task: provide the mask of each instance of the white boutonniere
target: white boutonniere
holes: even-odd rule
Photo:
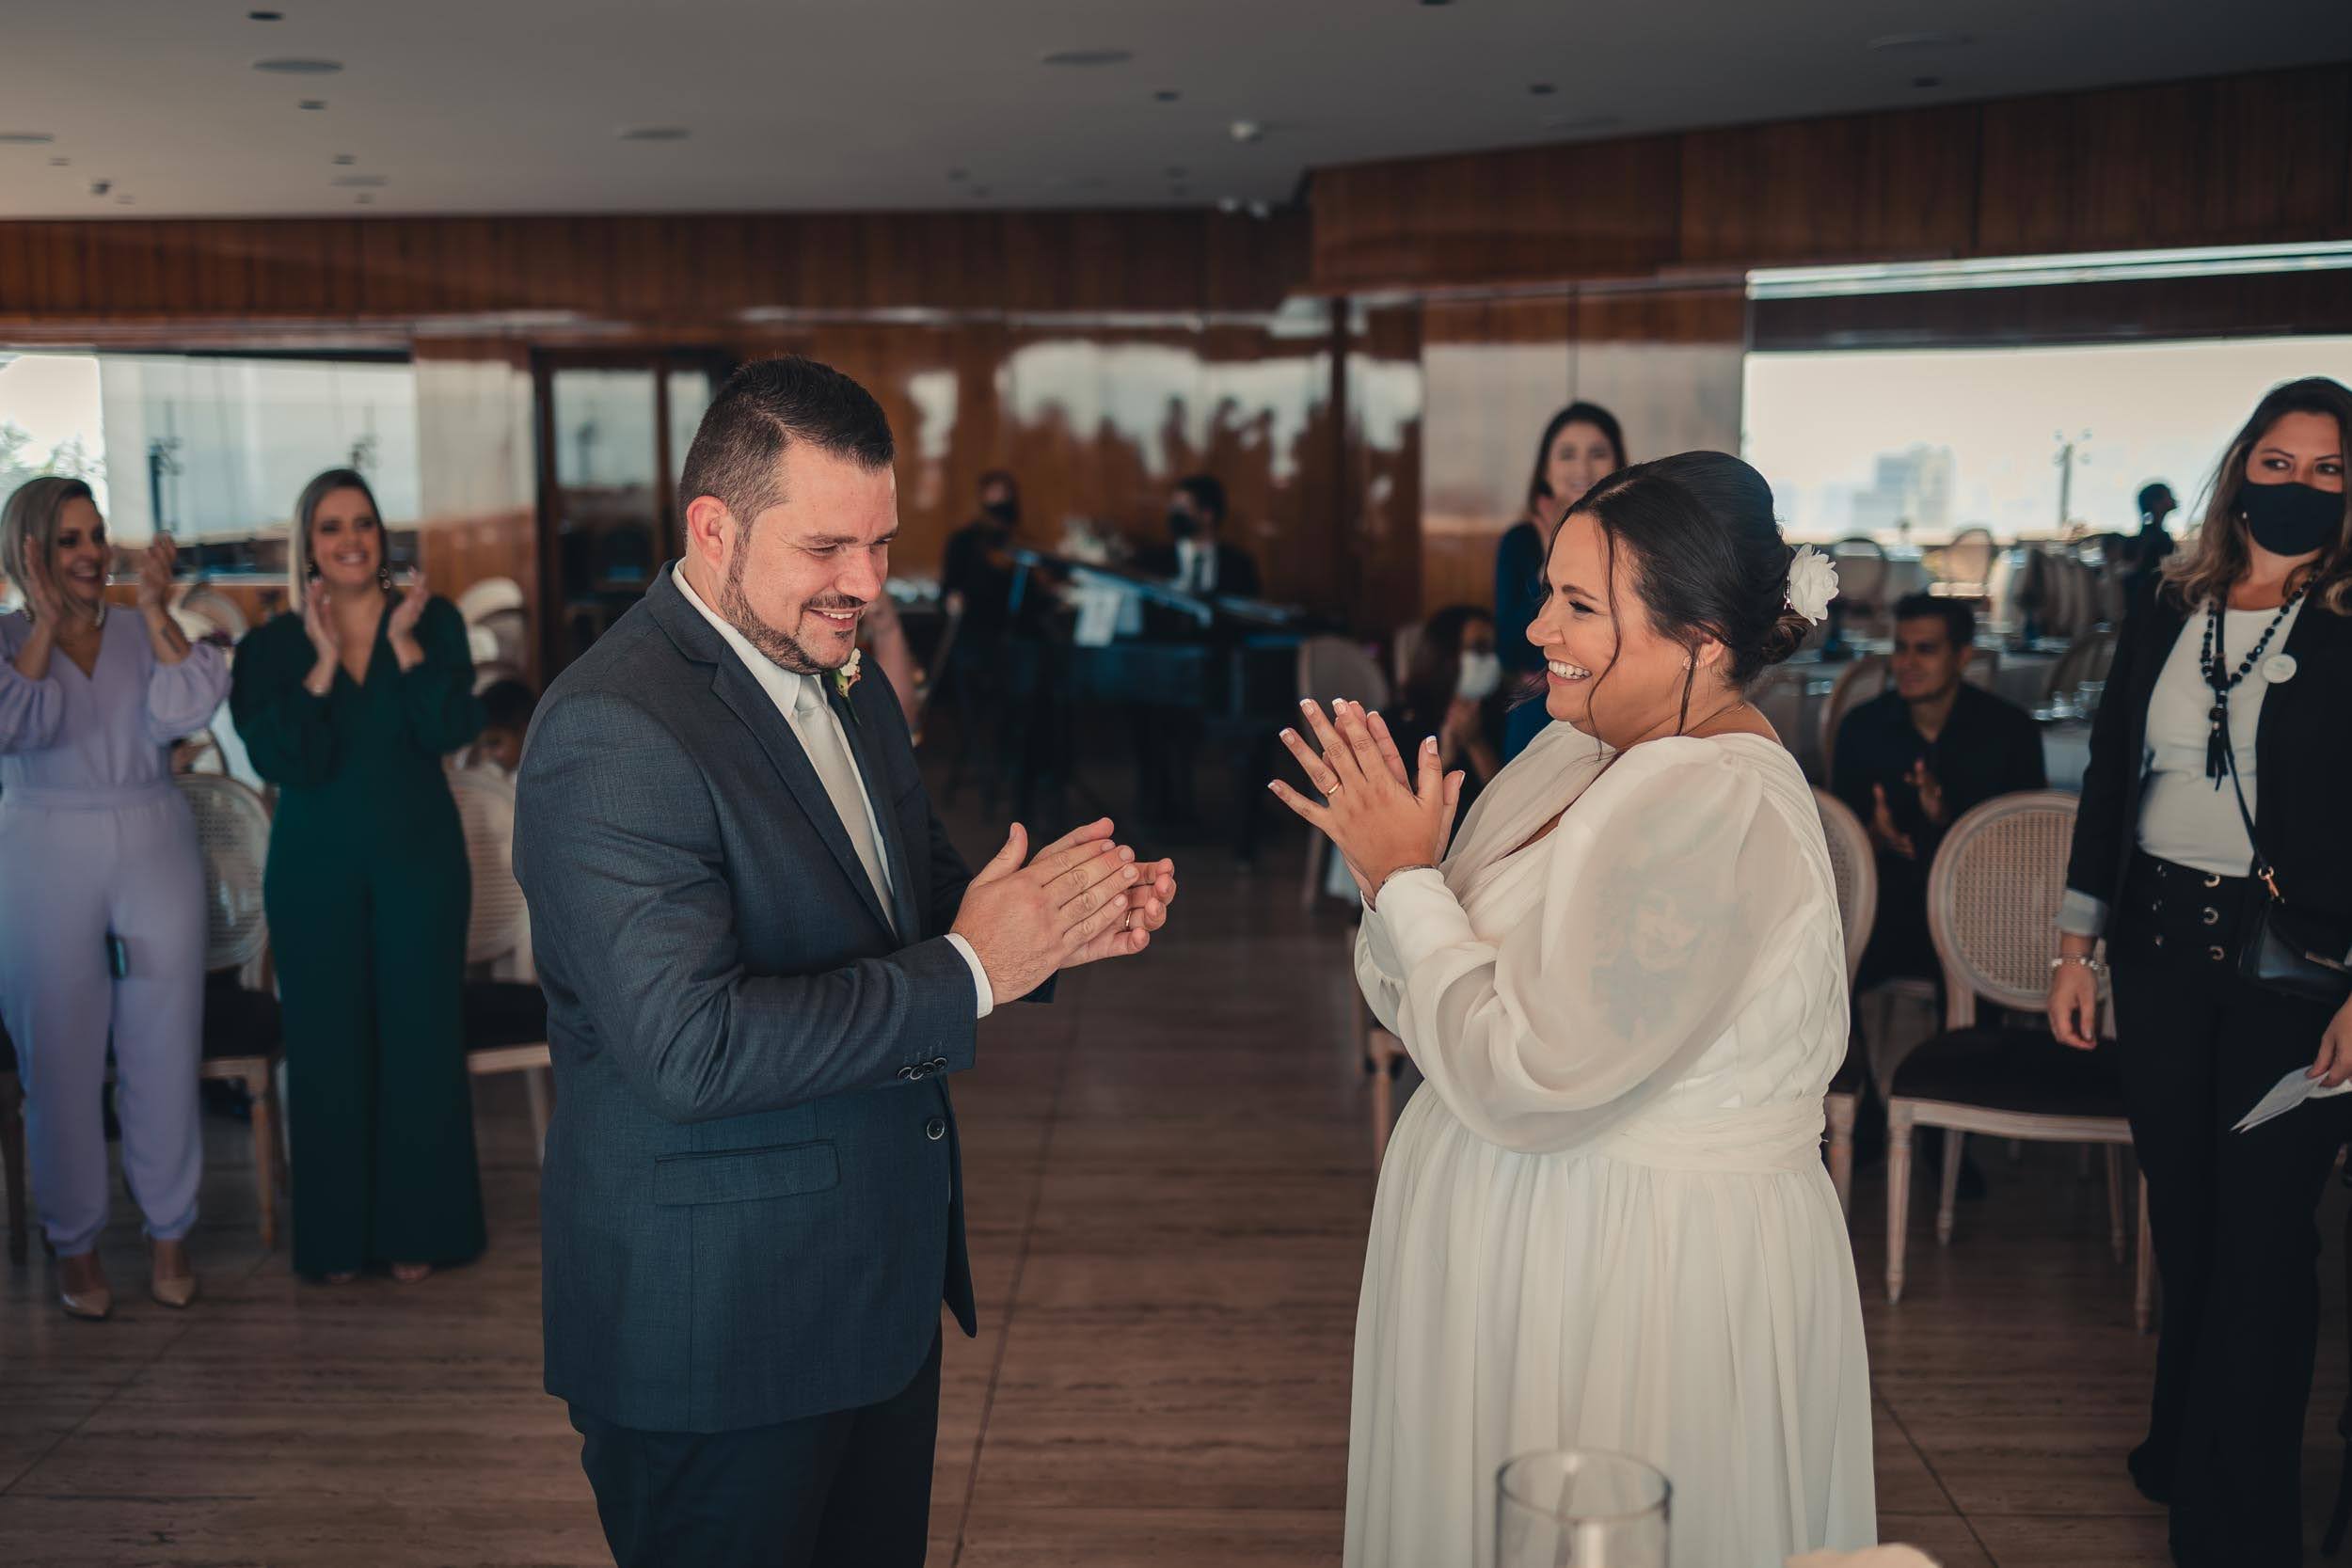
[[[833,673],[833,679],[837,695],[847,700],[854,687],[862,677],[862,650],[853,649],[847,662]]]
[[[1819,624],[1825,618],[1831,602],[1838,593],[1838,580],[1836,567],[1827,556],[1808,545],[1796,550],[1789,566],[1786,603],[1810,623]]]

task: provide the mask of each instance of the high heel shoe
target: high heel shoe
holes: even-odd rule
[[[110,1317],[113,1304],[110,1290],[92,1255],[86,1255],[89,1259],[89,1273],[95,1282],[80,1291],[59,1287],[59,1301],[67,1316],[80,1321],[100,1322]],[[76,1272],[72,1266],[82,1259],[67,1259],[63,1267],[65,1273]]]
[[[180,1248],[182,1273],[167,1275],[159,1272],[156,1266],[160,1247],[151,1242],[151,1271],[150,1294],[154,1301],[167,1308],[183,1309],[192,1304],[198,1294],[198,1280],[186,1259],[184,1247]]]

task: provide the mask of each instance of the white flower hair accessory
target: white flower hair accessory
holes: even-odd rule
[[[1838,594],[1837,572],[1828,557],[1809,545],[1799,548],[1792,559],[1788,577],[1786,603],[1813,625],[1825,620],[1831,601]]]

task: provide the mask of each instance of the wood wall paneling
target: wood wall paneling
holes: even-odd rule
[[[1308,247],[1304,215],[1289,211],[1266,218],[1188,210],[1168,212],[564,216],[166,221],[52,221],[0,224],[0,327],[58,321],[374,319],[569,311],[596,320],[660,321],[731,315],[741,310],[1158,311],[1275,309],[1302,279]]]
[[[1634,138],[1347,166],[1316,171],[1311,191],[1313,285],[1329,291],[1449,288],[1542,278],[1562,280],[1804,261],[1871,261],[1964,254],[2021,254],[2229,243],[2298,242],[2352,236],[2352,66],[2332,65],[2168,84]]]
[[[2346,146],[2352,139],[2352,67],[2331,66],[2104,91],[2011,100],[1984,105],[1976,250],[1988,254],[2055,252],[2333,238],[2352,234],[2352,189],[2347,188]]]
[[[1375,164],[1316,172],[1312,191],[1312,275],[1316,287],[1336,292],[1392,283],[1477,282],[1648,274],[1677,258],[1679,145],[1674,137],[1648,137]]]
[[[1350,304],[1344,325],[1344,356],[1342,515],[1348,625],[1374,631],[1386,631],[1421,617],[1422,594],[1422,545],[1423,379],[1421,304],[1405,302],[1386,305]]]
[[[1789,262],[1819,259],[1935,257],[1962,253],[1970,245],[1976,195],[1975,162],[1979,112],[1973,105],[1698,132],[1681,137],[1680,213],[1677,257],[1684,262]]]

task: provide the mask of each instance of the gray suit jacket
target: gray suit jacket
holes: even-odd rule
[[[882,1402],[909,1384],[932,1347],[943,1296],[968,1336],[975,1331],[955,1120],[944,1076],[974,1064],[977,998],[971,970],[945,938],[971,877],[930,807],[899,708],[883,677],[869,673],[848,698],[845,723],[887,841],[898,909],[885,911],[803,750],[759,684],[663,570],[645,597],[553,683],[535,716],[518,782],[514,866],[530,906],[557,1085],[541,1196],[546,1388],[602,1419],[637,1429],[704,1432],[741,1429]]]

